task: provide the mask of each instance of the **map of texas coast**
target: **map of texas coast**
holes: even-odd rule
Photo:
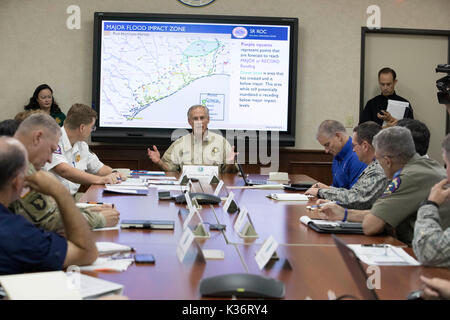
[[[122,106],[108,106],[128,120],[136,120],[138,114],[156,102],[164,99],[176,93],[198,79],[215,75],[230,75],[230,50],[227,42],[217,38],[194,38],[166,37],[155,35],[138,37],[134,34],[128,36],[122,32],[120,37],[111,35],[104,38],[104,54],[105,58],[102,65],[102,76],[105,83],[103,87],[105,101],[102,103],[108,105],[108,97],[122,97]],[[116,54],[108,56],[108,52],[116,52]]]

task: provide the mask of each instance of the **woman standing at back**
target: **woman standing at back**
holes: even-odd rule
[[[26,110],[33,110],[40,109],[44,111],[54,118],[57,123],[62,127],[66,116],[61,110],[58,105],[55,101],[53,95],[53,90],[46,84],[40,84],[35,90],[32,97],[31,96],[29,103],[23,108]]]

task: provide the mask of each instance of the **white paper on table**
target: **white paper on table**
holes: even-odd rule
[[[146,186],[147,184],[147,179],[139,178],[128,178],[128,179],[116,184],[107,184],[107,186],[112,186],[110,185],[117,186],[139,186]]]
[[[169,180],[156,180],[150,179],[152,180],[147,180],[148,184],[155,185],[180,185],[177,181]]]
[[[375,246],[374,247],[357,244],[352,244],[348,245],[355,253],[360,260],[365,263],[369,265],[381,265],[386,266],[390,265],[395,266],[402,266],[400,265],[408,266],[412,265],[417,266],[421,264],[413,258],[402,249],[385,243],[383,247]]]
[[[95,207],[102,206],[102,204],[95,203],[91,203],[77,202],[76,204],[77,208],[82,209],[88,208],[91,207]],[[105,204],[107,203],[102,203]]]
[[[124,190],[148,190],[148,188],[146,185],[138,186],[129,185],[113,184],[106,184],[106,189],[111,189]]]
[[[119,244],[112,242],[96,242],[97,249],[100,254],[106,254],[120,252],[125,252],[132,251],[132,249],[130,246]]]
[[[154,184],[148,186],[151,188],[157,188],[158,191],[162,190],[167,191],[183,191],[181,192],[188,190],[188,186],[174,185],[152,185]]]
[[[99,278],[93,277],[80,273],[80,293],[83,299],[92,299],[97,298],[104,295],[118,294],[122,294],[124,286],[120,284],[113,282],[104,280]]]
[[[165,174],[165,171],[147,171],[146,170],[145,175],[150,175],[165,176],[166,172]]]
[[[80,270],[85,271],[117,271],[121,272],[127,270],[130,265],[134,262],[134,259],[117,259],[113,260],[109,258],[107,258],[99,257],[92,265],[84,266],[79,266]]]
[[[321,220],[313,219],[305,215],[299,218],[301,219],[299,219],[303,224],[307,225],[312,222],[313,223],[317,225],[323,225],[328,226],[337,227],[340,225],[338,221]]]
[[[163,181],[161,182],[168,181],[175,181],[177,180],[176,177],[170,176],[150,176],[152,177],[147,177],[147,181]]]
[[[306,195],[297,193],[279,193],[275,194],[275,193],[270,195],[272,199],[283,201],[309,201],[309,199]]]
[[[141,195],[147,195],[149,190],[148,187],[141,187],[137,186],[135,187],[131,186],[125,187],[127,186],[119,187],[115,186],[111,185],[112,186],[105,186],[107,187],[103,191],[118,193],[124,194]]]
[[[68,282],[68,278],[65,272],[61,271],[52,271],[50,272],[29,273],[0,276],[0,282],[7,295],[10,300],[81,300],[81,295],[75,286],[69,287]]]

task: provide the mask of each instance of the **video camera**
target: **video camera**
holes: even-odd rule
[[[439,104],[450,104],[450,64],[439,64],[436,68],[436,72],[439,73],[447,73],[447,76],[444,77],[436,81],[436,85],[439,91],[437,94]]]

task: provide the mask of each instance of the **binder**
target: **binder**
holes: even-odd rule
[[[319,233],[345,234],[364,234],[363,232],[362,223],[356,222],[327,221],[321,220],[315,220],[311,219],[307,216],[301,216],[300,221],[315,231]]]

